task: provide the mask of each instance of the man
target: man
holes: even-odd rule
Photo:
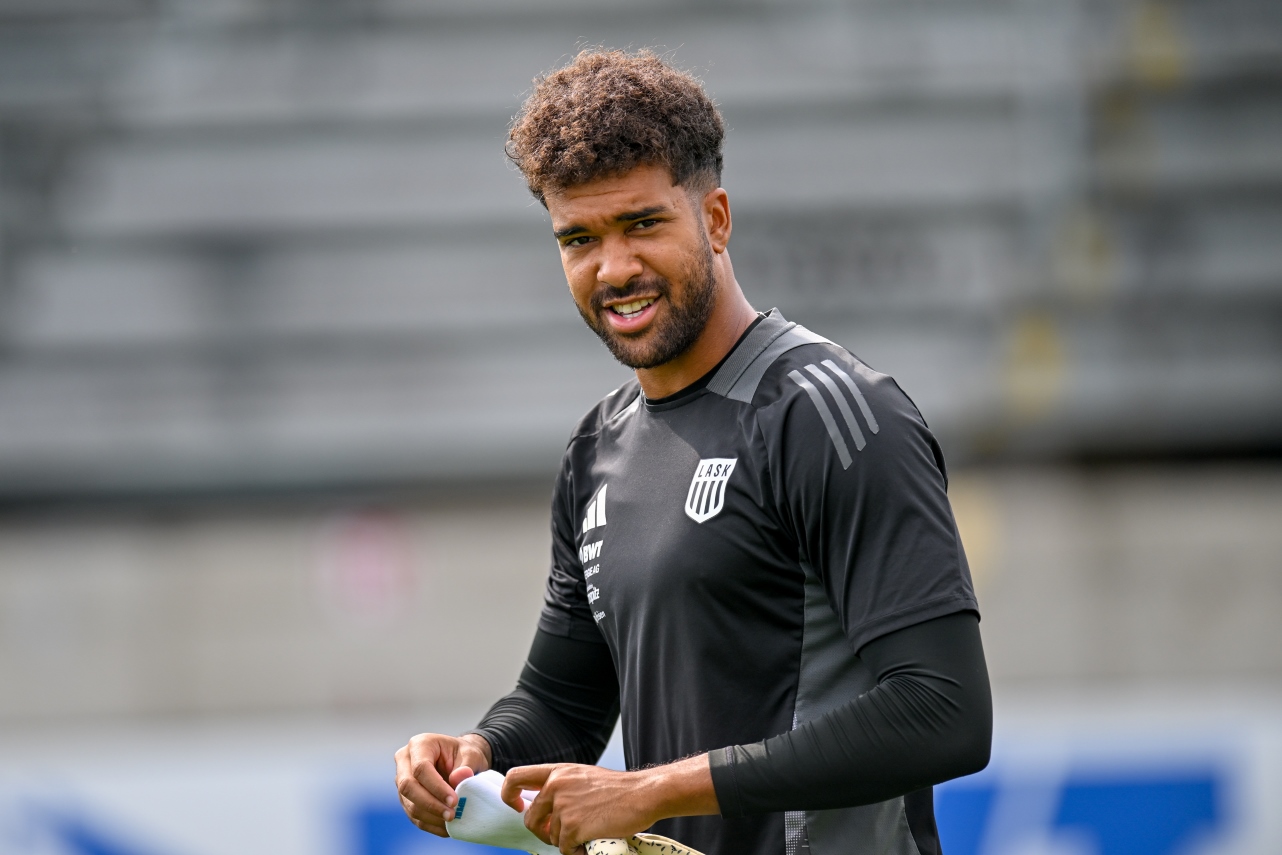
[[[698,83],[647,53],[583,52],[567,67],[539,80],[511,129],[508,152],[550,214],[571,293],[584,320],[637,378],[602,400],[580,423],[568,444],[554,496],[552,563],[540,624],[518,686],[463,737],[421,733],[397,753],[397,783],[405,811],[421,829],[443,836],[462,780],[483,769],[506,771],[503,799],[520,810],[522,789],[539,790],[524,819],[530,830],[568,855],[590,839],[627,836],[648,827],[711,855],[938,854],[931,785],[985,767],[991,739],[991,705],[972,584],[945,492],[946,476],[940,450],[913,404],[894,383],[831,342],[772,313],[758,315],[739,289],[727,251],[732,225],[727,192],[720,187],[722,121]],[[627,773],[593,767],[621,710]]]

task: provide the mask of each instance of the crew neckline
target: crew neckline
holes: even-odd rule
[[[707,387],[713,377],[737,349],[756,326],[766,317],[765,313],[758,312],[755,320],[750,324],[718,363],[702,376],[677,392],[665,397],[650,400],[642,391],[642,398],[647,409],[665,408],[675,404],[680,403],[702,391]]]

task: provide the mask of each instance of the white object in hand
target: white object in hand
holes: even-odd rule
[[[469,842],[530,852],[534,855],[561,855],[557,848],[541,841],[524,825],[524,812],[518,812],[502,801],[501,792],[504,776],[494,770],[487,770],[461,782],[456,789],[459,799],[454,819],[445,824],[451,838]]]
[[[456,789],[459,800],[454,819],[445,825],[451,838],[473,843],[524,851],[537,855],[561,855],[558,849],[539,840],[524,824],[524,812],[517,812],[501,800],[501,792],[504,776],[492,770],[487,770],[461,782]],[[589,855],[701,855],[676,842],[658,835],[640,833],[628,839],[602,839],[589,842],[585,847]]]

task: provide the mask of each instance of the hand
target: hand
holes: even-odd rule
[[[452,818],[458,797],[454,789],[462,781],[476,773],[490,768],[492,756],[488,741],[476,734],[467,734],[461,737],[425,733],[413,737],[408,744],[396,752],[396,784],[402,806],[409,819],[421,830],[446,838],[445,822]]]
[[[719,811],[706,754],[667,765],[631,772],[619,772],[592,766],[569,764],[553,764],[513,768],[506,774],[502,791],[503,800],[517,811],[525,808],[521,790],[539,790],[525,817],[525,825],[540,839],[559,848],[564,855],[583,851],[583,843],[600,838],[626,838],[661,819],[674,816],[714,814]]]

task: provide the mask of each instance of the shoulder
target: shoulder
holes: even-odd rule
[[[765,371],[753,397],[753,404],[758,410],[800,402],[826,401],[840,409],[842,401],[861,410],[876,404],[879,409],[905,413],[920,418],[915,406],[891,376],[875,370],[842,346],[825,340],[794,348],[780,355]],[[868,426],[874,433],[878,432],[875,415]]]
[[[639,404],[641,393],[639,382],[633,378],[604,397],[582,417],[572,432],[570,438],[571,444],[580,439],[588,439],[597,436],[605,426],[631,408]]]
[[[708,391],[747,405],[759,411],[789,405],[795,401],[816,400],[815,393],[822,399],[825,394],[845,390],[844,401],[854,406],[874,400],[916,414],[916,408],[890,376],[877,372],[845,348],[800,325],[788,321],[773,309],[750,334],[709,383]]]
[[[766,350],[762,355],[769,363],[756,366],[757,377],[747,402],[754,409],[759,427],[768,443],[782,442],[798,451],[826,449],[841,469],[848,469],[859,459],[902,454],[905,443],[930,449],[936,445],[917,407],[890,375],[876,371],[845,348],[798,325],[780,338],[773,354]],[[928,456],[941,465],[938,454],[932,451]]]

